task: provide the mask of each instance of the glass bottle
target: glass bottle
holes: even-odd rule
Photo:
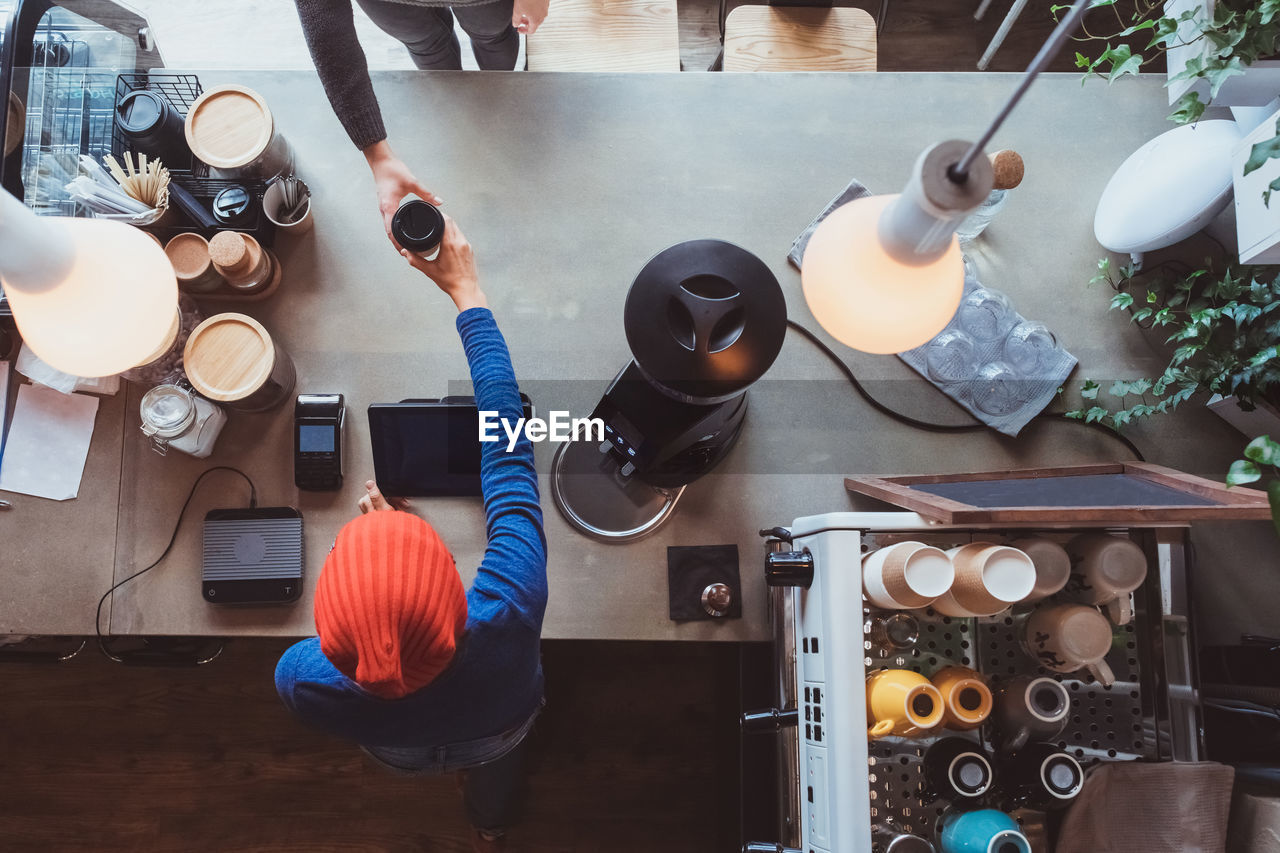
[[[1024,166],[1021,156],[1014,151],[1006,149],[988,155],[992,165],[994,178],[992,191],[984,201],[965,218],[957,228],[955,234],[962,247],[969,244],[979,236],[1008,201],[1008,191],[1016,187],[1021,183],[1024,173]]]
[[[198,458],[204,458],[210,455],[227,417],[224,411],[213,403],[195,395],[178,385],[164,384],[150,389],[143,397],[140,407],[143,433],[151,438],[153,450],[165,456],[170,447]]]

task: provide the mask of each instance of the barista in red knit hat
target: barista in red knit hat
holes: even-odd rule
[[[516,820],[524,781],[522,745],[543,702],[539,641],[547,597],[546,552],[532,448],[525,437],[508,453],[505,441],[482,444],[481,477],[488,537],[487,549],[470,590],[465,591],[450,551],[428,522],[388,504],[371,480],[359,505],[363,514],[342,527],[317,582],[314,613],[318,637],[300,642],[285,652],[276,669],[276,687],[286,706],[304,720],[361,745],[373,758],[399,772],[436,775],[465,769],[464,802],[476,851],[499,850],[504,832]],[[459,310],[457,326],[471,370],[478,407],[515,423],[523,411],[508,350],[479,287],[471,247],[449,217],[439,256],[432,262],[404,252],[405,258],[450,296]]]

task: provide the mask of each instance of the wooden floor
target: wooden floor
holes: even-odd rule
[[[311,63],[292,1],[276,0],[130,0],[147,15],[168,66],[188,68],[311,68]],[[888,0],[886,17],[879,38],[879,71],[971,71],[1014,0],[995,0],[980,23],[972,19],[979,0]],[[719,52],[718,0],[678,0],[681,59],[685,71],[705,71]],[[1053,26],[1049,1],[1029,3],[991,65],[991,71],[1023,71]],[[358,34],[371,69],[412,69],[403,46],[377,29],[356,5],[355,16]],[[859,7],[878,17],[881,0],[835,0],[836,5]],[[1069,45],[1053,66],[1054,70],[1074,71],[1073,50]],[[464,67],[475,68],[469,51],[463,50]],[[1114,17],[1111,9],[1098,9],[1090,15]],[[741,0],[727,0],[730,9]]]
[[[394,777],[374,766],[353,747],[307,729],[289,716],[275,695],[271,672],[284,643],[241,640],[205,667],[189,669],[132,668],[108,662],[92,645],[65,665],[0,664],[6,688],[0,703],[0,851],[296,851],[300,853],[407,851],[454,853],[470,849],[454,779]],[[511,836],[511,850],[533,853],[713,853],[738,849],[737,657],[733,647],[706,644],[554,643],[544,644],[549,704],[535,731],[537,746],[528,818]]]

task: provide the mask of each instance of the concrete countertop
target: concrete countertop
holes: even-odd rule
[[[423,182],[440,195],[475,247],[483,285],[511,350],[518,378],[540,410],[563,409],[584,417],[628,357],[620,311],[633,276],[654,253],[683,240],[716,236],[762,256],[782,282],[791,317],[817,331],[785,255],[794,236],[855,176],[877,192],[898,192],[920,150],[940,139],[975,137],[1013,88],[1016,76],[995,74],[504,74],[386,72],[373,77],[394,148]],[[204,303],[204,311],[243,310],[261,320],[297,362],[299,392],[342,392],[347,396],[346,484],[340,494],[299,493],[291,483],[291,405],[260,415],[233,414],[212,458],[158,457],[137,430],[140,388],[130,388],[123,414],[123,475],[114,568],[117,580],[151,562],[163,548],[182,500],[199,472],[214,464],[238,465],[256,481],[261,505],[295,505],[305,514],[307,593],[292,607],[231,610],[204,604],[199,581],[200,520],[209,508],[245,506],[248,490],[235,475],[214,475],[196,498],[167,561],[117,592],[110,616],[113,633],[303,635],[313,632],[310,594],[325,554],[372,472],[365,407],[371,403],[466,392],[467,371],[448,299],[398,257],[384,236],[367,167],[331,113],[315,75],[301,72],[201,73],[204,87],[238,81],[262,92],[298,154],[299,172],[313,190],[314,231],[276,244],[286,275],[278,295],[256,306]],[[1127,458],[1125,448],[1103,435],[1068,424],[1033,424],[1017,441],[991,433],[951,436],[922,433],[896,424],[865,405],[819,352],[793,332],[769,374],[752,389],[746,433],[725,464],[688,488],[672,520],[653,537],[623,546],[594,543],[568,528],[551,501],[546,479],[554,446],[537,447],[550,556],[546,637],[664,640],[764,640],[768,637],[759,530],[813,513],[880,506],[844,493],[842,476],[985,470]],[[1017,149],[1027,161],[1027,177],[972,254],[984,282],[1007,293],[1024,316],[1046,322],[1081,363],[1074,379],[1148,376],[1161,365],[1158,352],[1108,304],[1108,294],[1086,285],[1102,252],[1092,236],[1092,210],[1108,177],[1131,151],[1168,127],[1162,80],[1153,77],[1082,86],[1077,75],[1044,75],[992,145]],[[744,591],[743,619],[675,624],[667,618],[666,546],[737,543]],[[1217,478],[1243,444],[1237,435],[1208,412],[1188,412],[1133,431],[1152,461]],[[895,358],[870,356],[836,347],[875,395],[920,418],[961,423],[966,416]],[[414,502],[448,542],[468,583],[484,547],[479,499],[433,499]],[[57,510],[107,528],[111,508],[82,500]],[[43,596],[47,614],[82,614],[89,600]],[[103,489],[115,474],[100,464],[85,485]],[[43,625],[43,616],[29,605],[14,624]],[[91,589],[110,585],[100,563]]]

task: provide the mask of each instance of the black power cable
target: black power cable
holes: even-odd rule
[[[239,469],[229,466],[216,466],[205,470],[195,480],[182,506],[169,540],[162,553],[152,563],[112,585],[99,600],[95,615],[95,630],[100,650],[106,655],[112,657],[104,645],[105,637],[100,628],[101,609],[108,598],[113,596],[114,591],[136,578],[150,571],[163,561],[173,547],[184,516],[200,484],[209,474],[219,471],[228,471],[240,475],[250,487],[249,508],[256,508],[256,488],[250,477]]]
[[[871,395],[859,380],[846,362],[842,359],[815,334],[794,320],[788,319],[787,325],[807,339],[836,365],[864,401],[877,411],[895,420],[914,428],[937,433],[971,433],[989,429],[986,425],[977,421],[966,424],[940,424],[921,420],[894,410]],[[1145,457],[1133,442],[1125,436],[1103,425],[1067,417],[1064,413],[1045,412],[1036,416],[1033,420],[1057,420],[1076,424],[1100,431],[1120,442],[1140,461],[1145,461]]]

